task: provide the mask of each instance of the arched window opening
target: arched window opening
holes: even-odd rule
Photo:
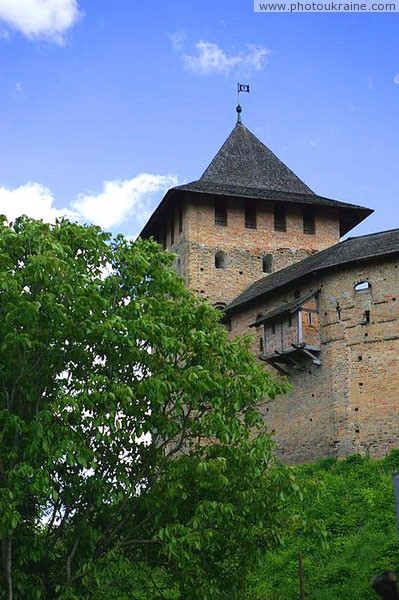
[[[222,269],[226,268],[226,256],[225,252],[221,251],[217,251],[215,254],[215,268],[218,269]]]
[[[262,269],[263,273],[271,273],[272,271],[272,266],[273,258],[271,254],[264,254],[262,258]]]
[[[213,304],[213,305],[216,310],[223,311],[226,307],[226,303],[222,302],[217,302]]]
[[[354,287],[355,291],[358,292],[364,292],[371,291],[371,283],[367,281],[360,281],[362,282],[358,282]]]

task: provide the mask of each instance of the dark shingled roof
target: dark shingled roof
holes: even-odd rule
[[[170,201],[178,201],[180,196],[188,192],[194,201],[202,196],[216,196],[251,199],[305,205],[312,205],[316,207],[338,209],[341,236],[345,234],[374,211],[363,207],[334,200],[317,195],[288,168],[283,162],[243,125],[238,123],[199,180],[170,189],[141,232],[141,237],[148,237],[154,233],[154,225],[162,219],[164,210]]]
[[[242,124],[238,123],[235,127],[219,151],[198,181],[197,186],[212,184],[228,186],[237,186],[247,188],[259,188],[263,190],[272,190],[303,194],[313,194],[312,190],[304,183],[272,152],[251,132]]]
[[[389,231],[357,237],[350,238],[286,268],[264,277],[248,287],[245,291],[235,298],[225,310],[227,313],[235,311],[247,304],[254,302],[284,287],[298,285],[300,279],[318,276],[321,272],[332,269],[347,266],[354,263],[392,256],[399,254],[399,228]]]

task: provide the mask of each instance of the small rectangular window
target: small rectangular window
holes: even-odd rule
[[[215,225],[223,226],[227,226],[227,209],[226,204],[222,201],[215,201]]]
[[[303,230],[305,234],[315,234],[315,218],[313,209],[307,207],[303,209]]]
[[[308,325],[312,325],[312,314],[313,313],[309,312],[307,314],[307,321]]]
[[[286,214],[285,207],[284,207],[280,205],[276,205],[274,208],[274,230],[277,231],[285,232],[286,230]]]
[[[181,204],[179,207],[178,220],[179,235],[181,232],[182,234],[183,226],[183,207]]]
[[[250,201],[246,201],[245,204],[245,228],[254,229],[256,229],[257,225],[256,224],[256,205],[255,203]]]

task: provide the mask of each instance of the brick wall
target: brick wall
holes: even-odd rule
[[[214,212],[214,199],[204,196],[196,196],[195,201],[188,196],[185,204],[182,235],[178,235],[176,218],[175,223],[174,245],[171,245],[170,222],[167,218],[164,225],[168,228],[167,247],[173,251],[182,254],[183,275],[188,286],[213,303],[227,304],[252,283],[265,275],[262,268],[262,258],[264,254],[272,254],[272,271],[278,270],[303,259],[315,252],[339,242],[339,222],[336,213],[326,210],[316,216],[316,233],[313,235],[303,234],[302,207],[287,205],[287,223],[286,232],[274,232],[274,216],[272,203],[261,201],[257,202],[257,229],[246,229],[244,225],[244,200],[231,199],[228,201],[227,226],[215,225]],[[215,269],[215,253],[219,250],[225,252],[227,260],[226,269]]]
[[[320,288],[319,303],[319,328],[322,366],[316,366],[310,361],[304,364],[305,371],[290,370],[289,381],[294,386],[291,392],[270,402],[266,400],[262,407],[266,428],[275,431],[281,457],[288,462],[303,462],[330,455],[343,456],[356,452],[380,456],[399,444],[399,262],[386,260],[338,270],[303,283],[301,290],[302,297]],[[274,296],[271,300],[260,302],[244,309],[232,316],[232,337],[250,332],[256,334],[253,349],[258,355],[262,328],[248,330],[248,326],[262,312],[266,312],[293,300],[295,291],[292,289]],[[371,283],[371,290],[355,292],[356,283],[366,280]],[[369,310],[369,323],[364,315]]]

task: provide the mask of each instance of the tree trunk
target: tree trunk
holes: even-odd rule
[[[12,572],[12,539],[11,534],[7,534],[5,538],[4,557],[4,568],[6,580],[7,590],[7,597],[6,595],[7,600],[13,600],[13,595]]]

